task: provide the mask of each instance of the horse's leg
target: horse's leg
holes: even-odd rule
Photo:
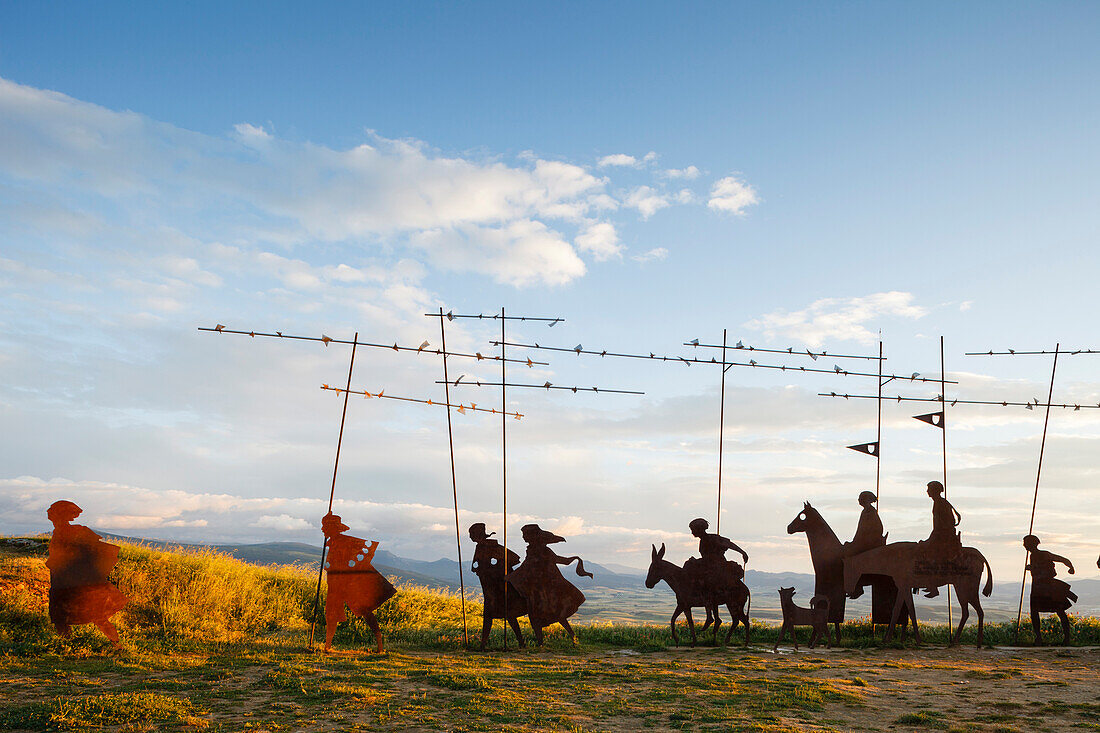
[[[384,652],[382,635],[377,618],[373,612],[367,612],[364,617],[373,633],[376,641],[376,653],[380,654]]]
[[[480,646],[480,651],[484,651],[486,649],[488,638],[489,638],[492,626],[492,619],[486,612],[483,616],[483,622]]]
[[[909,594],[906,599],[906,604],[908,611],[914,622],[914,629],[913,627],[915,641],[918,645],[922,643],[919,627],[916,620],[915,605],[912,594]]]
[[[1043,642],[1040,625],[1040,618],[1038,608],[1033,598],[1030,605],[1030,611],[1031,621],[1034,633],[1034,645],[1039,646],[1043,644]]]
[[[676,621],[683,611],[683,605],[678,601],[676,608],[670,622],[671,633],[675,646],[679,646],[678,637],[676,631]]]
[[[705,633],[708,628],[709,628],[713,622],[713,618],[711,610],[709,606],[705,606],[706,613],[706,617],[704,625],[700,628],[700,633]]]
[[[516,637],[519,648],[526,648],[526,642],[521,630],[518,620],[518,617],[511,617],[508,621]]]
[[[951,642],[951,646],[957,645],[961,640],[961,635],[966,622],[969,617],[969,609],[971,601],[970,596],[971,589],[965,585],[963,590],[967,592],[961,592],[958,584],[955,585],[956,595],[960,603],[960,620],[954,636]],[[976,596],[976,587],[972,592]]]
[[[696,630],[690,606],[686,606],[684,610],[685,615],[688,622],[689,629],[691,633],[691,646],[694,647],[697,642]]]
[[[1058,610],[1056,613],[1061,621],[1063,629],[1063,636],[1062,645],[1069,645],[1070,641],[1070,624],[1065,610]]]
[[[838,646],[840,645],[840,621],[834,622],[835,632],[835,639]],[[828,637],[828,625],[826,622],[825,633],[826,637]]]
[[[537,645],[542,648],[544,641],[543,627],[532,622],[532,629],[536,639]]]
[[[972,603],[975,609],[978,619],[977,647],[980,649],[982,647],[984,640],[984,610],[982,607],[979,594],[976,587],[975,590],[974,599]]]
[[[727,601],[726,606],[729,613],[730,613],[731,619],[725,640],[723,644],[728,645],[732,636],[733,631],[737,628],[739,618],[734,609],[733,601]]]
[[[896,598],[894,606],[884,639],[885,644],[893,640],[896,623],[900,615],[902,606],[906,603],[903,593],[899,592]]]

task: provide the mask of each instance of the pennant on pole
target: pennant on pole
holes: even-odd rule
[[[912,416],[916,419],[928,423],[928,424],[944,430],[944,411],[940,411],[922,415]]]
[[[879,454],[879,444],[876,440],[876,442],[847,446],[847,448],[858,452],[877,457]]]

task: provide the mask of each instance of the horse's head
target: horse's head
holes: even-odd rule
[[[652,547],[652,553],[651,564],[649,568],[645,582],[646,587],[650,589],[654,588],[658,582],[663,579],[662,566],[664,562],[663,559],[666,549],[664,543],[659,551],[654,544]]]
[[[790,522],[787,528],[788,534],[793,534],[799,532],[806,532],[807,530],[815,520],[820,520],[820,514],[808,502],[804,502],[803,510]]]

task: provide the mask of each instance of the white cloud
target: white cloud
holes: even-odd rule
[[[600,167],[634,167],[638,165],[638,160],[633,156],[625,154],[613,154],[601,157],[597,164]]]
[[[310,523],[300,517],[293,517],[288,514],[280,514],[278,515],[263,515],[255,522],[251,526],[260,528],[264,528],[282,531],[309,530],[311,527]]]
[[[811,347],[819,347],[828,341],[846,341],[851,340],[867,343],[874,341],[877,335],[865,325],[888,318],[919,319],[928,313],[927,309],[913,304],[914,296],[908,292],[892,291],[860,297],[819,299],[804,309],[796,311],[777,311],[763,315],[744,324],[748,328],[763,332],[770,339],[780,335],[793,338]]]
[[[960,312],[964,312],[969,311],[973,304],[973,300],[967,300],[960,303],[959,308]]]
[[[613,225],[607,222],[597,222],[585,229],[581,234],[576,237],[575,243],[580,251],[589,253],[598,261],[605,261],[621,255],[623,247],[619,243],[619,238]]]
[[[641,214],[643,219],[647,219],[661,209],[668,207],[670,204],[667,198],[651,187],[643,185],[636,188],[628,195],[624,202],[626,206],[637,209]]]
[[[748,207],[759,203],[759,198],[754,187],[734,176],[729,176],[719,180],[713,185],[708,203],[709,207],[715,210],[727,212],[737,215],[743,214]]]
[[[654,261],[658,261],[666,259],[669,253],[667,249],[663,247],[657,247],[652,249],[651,249],[642,254],[632,256],[631,259],[637,262],[644,263]]]
[[[682,178],[688,180],[693,180],[700,175],[700,171],[695,165],[690,165],[682,169],[668,169],[664,171],[664,176],[671,178]]]

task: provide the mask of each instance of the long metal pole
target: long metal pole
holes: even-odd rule
[[[878,375],[877,412],[876,451],[876,504],[879,511],[881,511],[880,496],[880,476],[881,458],[882,402],[882,366],[883,344],[880,339],[879,346]]]
[[[727,335],[727,329],[723,329],[722,356],[722,363],[720,410],[719,449],[718,464],[718,491],[717,504],[716,533],[720,534],[721,510],[722,486],[722,471],[724,440],[724,395],[725,379],[727,367],[725,367]]]
[[[356,349],[358,342],[358,333],[356,331],[352,346],[347,382],[339,432],[327,513],[331,513],[333,502],[344,427],[352,377]],[[319,597],[324,568],[324,563],[327,550],[328,538],[324,537],[316,587],[315,598],[310,631],[309,644],[309,649],[312,650],[314,642],[317,616],[319,609]]]
[[[506,377],[505,346],[505,310],[502,305],[501,312],[501,348],[502,430],[502,508],[504,559],[504,649],[507,650],[508,618],[508,585],[507,581],[508,565],[507,485],[507,461],[506,438],[507,413],[506,406],[506,390],[507,382]]]
[[[441,332],[441,344],[443,360],[445,393],[447,406],[446,410],[453,494],[457,553],[459,569],[461,606],[464,638],[464,646],[469,647],[465,602],[463,567],[457,493],[457,487],[451,411],[449,392],[449,382],[447,356],[447,352],[445,340],[445,320],[441,306],[439,312],[439,320]]]
[[[943,476],[944,496],[945,500],[948,494],[947,479],[946,414],[947,405],[945,387],[946,383],[944,349],[944,338],[941,334],[940,341],[941,371],[941,409],[942,413],[941,420],[941,429],[943,460]],[[953,612],[951,602],[951,586],[948,584],[947,592],[948,618],[950,635],[953,625]]]
[[[1050,404],[1052,397],[1060,343],[1055,348],[1046,412],[1044,422],[1034,494],[1028,533],[1029,535],[1033,533],[1041,471],[1050,412]],[[1018,642],[1019,632],[1022,615],[1022,606],[1030,553],[1029,548],[1025,554],[1025,559],[1014,638],[1014,645]]]

